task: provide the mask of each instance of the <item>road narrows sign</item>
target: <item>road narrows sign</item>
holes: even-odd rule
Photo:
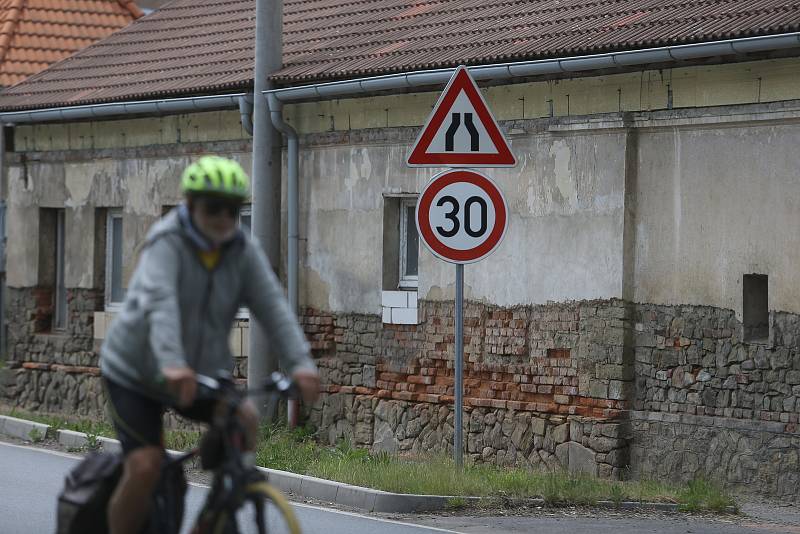
[[[460,65],[456,70],[434,108],[424,127],[418,137],[407,160],[407,164],[412,167],[512,167],[517,163],[507,143],[476,84],[465,67]]]
[[[477,262],[492,253],[503,239],[508,223],[508,210],[506,202],[500,190],[494,182],[486,176],[475,171],[461,169],[446,171],[435,176],[422,191],[417,204],[416,217],[418,232],[426,246],[438,257],[451,263],[462,264]]]

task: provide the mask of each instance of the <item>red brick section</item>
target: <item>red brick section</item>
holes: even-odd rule
[[[20,366],[24,369],[42,371],[53,371],[71,374],[89,374],[99,376],[101,370],[97,367],[78,366],[54,364],[35,362],[25,362]]]
[[[323,353],[331,351],[335,348],[336,340],[337,336],[341,336],[345,330],[335,327],[335,319],[333,315],[308,307],[300,317],[300,322],[308,340],[312,351],[316,353]]]
[[[36,288],[33,293],[36,305],[34,312],[34,331],[38,333],[43,332],[48,332],[51,330],[54,307],[53,306],[53,292],[52,288]]]
[[[619,418],[629,406],[627,401],[587,394],[591,389],[583,380],[596,380],[594,364],[572,357],[578,341],[581,318],[577,306],[500,308],[470,302],[464,310],[464,350],[465,356],[464,393],[465,405],[609,419]],[[370,322],[366,317],[331,316],[317,310],[308,310],[302,321],[308,336],[315,348],[326,351],[318,362],[327,383],[324,390],[329,393],[345,393],[414,402],[447,404],[454,402],[454,323],[452,305],[428,302],[423,305],[425,320],[421,325],[393,325]],[[374,369],[374,377],[366,378],[361,372],[368,367]],[[596,311],[590,305],[587,314],[591,317]],[[376,335],[380,336],[379,343],[375,344]]]
[[[522,356],[527,354],[528,321],[526,309],[521,308],[514,310],[496,310],[489,312],[485,322],[485,350],[487,354],[502,356],[506,355],[513,356]]]
[[[465,404],[471,406],[557,414],[588,416],[604,419],[618,418],[628,407],[626,402],[578,396],[577,391],[578,382],[576,362],[569,357],[569,350],[553,351],[559,356],[551,358],[535,358],[533,363],[528,365],[466,364],[464,374],[464,390]],[[451,404],[454,400],[454,372],[450,360],[422,358],[414,361],[413,365],[399,371],[384,363],[376,365],[378,373],[375,388],[345,386],[330,384],[323,386],[323,391],[329,393],[345,393],[374,396],[378,398],[429,403]]]

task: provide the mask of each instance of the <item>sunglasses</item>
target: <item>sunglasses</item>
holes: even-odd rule
[[[204,211],[208,216],[216,216],[224,213],[233,218],[238,217],[240,210],[241,202],[224,198],[212,197],[206,197],[201,199],[201,203]]]

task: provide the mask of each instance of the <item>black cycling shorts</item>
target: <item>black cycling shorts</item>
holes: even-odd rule
[[[162,417],[167,408],[171,407],[179,414],[195,421],[210,423],[215,411],[215,401],[211,399],[198,400],[187,409],[182,409],[166,405],[116,383],[104,377],[105,386],[109,402],[109,413],[125,456],[138,447],[153,445],[164,447]]]

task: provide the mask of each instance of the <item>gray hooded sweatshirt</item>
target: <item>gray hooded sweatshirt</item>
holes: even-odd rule
[[[198,253],[209,245],[191,223],[186,206],[181,205],[155,224],[149,232],[121,309],[108,331],[101,350],[100,367],[103,375],[114,382],[159,400],[168,399],[160,378],[161,368],[187,366],[199,373],[211,376],[222,370],[232,371],[233,363],[229,345],[229,334],[238,309],[244,304],[265,329],[285,371],[291,373],[302,367],[314,369],[307,342],[283,294],[282,289],[261,248],[238,229],[236,237],[224,245],[217,266],[210,270],[202,263]]]

